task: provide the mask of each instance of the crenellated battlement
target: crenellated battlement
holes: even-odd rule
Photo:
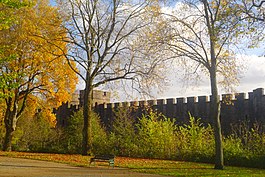
[[[122,107],[133,107],[134,111],[134,115],[140,117],[144,111],[146,107],[152,108],[152,109],[162,113],[167,117],[176,119],[176,122],[180,124],[188,123],[189,119],[188,112],[190,112],[192,116],[199,117],[203,123],[212,123],[212,120],[209,116],[210,112],[210,108],[211,96],[199,96],[197,97],[186,97],[174,98],[151,100],[136,101],[111,103],[97,104],[94,105],[95,110],[100,116],[102,120],[106,126],[111,125],[114,118],[113,112],[118,109]],[[247,121],[251,123],[258,122],[265,123],[265,103],[264,88],[259,88],[247,93],[224,94],[218,97],[221,101],[221,122],[224,130],[229,131],[230,125],[237,123],[241,121]],[[62,111],[68,113],[77,111],[80,108],[75,106],[70,105],[68,108],[64,107]]]
[[[189,119],[188,112],[193,116],[201,118],[203,123],[212,123],[212,119],[209,117],[210,113],[210,108],[211,96],[200,96],[196,97],[189,97],[173,98],[153,100],[135,101],[119,103],[112,103],[97,105],[95,108],[96,111],[100,116],[103,121],[106,125],[110,125],[113,120],[113,111],[125,106],[130,107],[134,107],[138,110],[136,115],[140,117],[142,113],[144,108],[149,107],[162,113],[167,117],[176,119],[176,122],[180,124],[188,123]],[[247,121],[251,123],[258,122],[265,123],[265,103],[264,88],[259,88],[248,93],[248,98],[246,97],[247,93],[224,94],[218,97],[221,101],[221,120],[223,129],[229,131],[230,125],[237,123],[241,121]]]

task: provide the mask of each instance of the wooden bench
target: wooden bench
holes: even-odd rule
[[[94,156],[94,157],[90,159],[90,166],[93,161],[95,166],[95,162],[108,162],[110,167],[111,165],[114,169],[114,160],[115,156],[113,155],[98,155]]]

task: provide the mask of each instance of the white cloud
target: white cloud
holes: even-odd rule
[[[242,74],[240,78],[240,82],[239,86],[236,87],[236,92],[240,92],[239,93],[243,92],[247,93],[252,91],[257,88],[265,88],[265,57],[259,57],[256,55],[244,55],[243,58],[244,64],[246,67]],[[202,79],[202,81],[197,84],[199,85],[191,85],[184,87],[182,82],[181,79],[175,77],[169,76],[171,79],[171,86],[162,94],[156,96],[159,98],[175,98],[179,97],[200,96],[208,96],[211,94],[210,91],[210,85],[208,77],[204,76]],[[224,92],[221,90],[222,95]]]
[[[243,92],[248,92],[254,90],[252,89],[261,88],[265,88],[265,57],[259,57],[255,55],[250,55],[243,57],[246,58],[246,65],[247,67],[245,72],[243,76],[240,81],[240,85],[237,88],[238,91]]]

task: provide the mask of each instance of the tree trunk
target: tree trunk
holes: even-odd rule
[[[3,151],[11,151],[12,149],[12,141],[14,130],[13,131],[12,126],[5,126],[6,131],[5,136],[5,137],[3,145]]]
[[[215,169],[223,169],[224,167],[223,151],[222,136],[221,130],[220,115],[220,109],[221,105],[220,104],[220,100],[218,96],[217,82],[216,77],[216,66],[212,66],[210,74],[211,86],[212,97],[211,104],[211,111],[210,115],[213,120],[214,129],[215,143]]]
[[[4,120],[6,132],[5,133],[5,137],[3,145],[3,151],[11,151],[12,149],[12,142],[13,134],[16,128],[17,116],[16,112],[17,110],[16,108],[12,110],[8,108],[7,107],[5,114]],[[15,107],[17,107],[17,104],[15,104]]]
[[[91,123],[92,111],[92,95],[93,89],[91,85],[89,84],[87,84],[84,92],[84,96],[83,115],[84,121],[83,132],[82,149],[82,155],[90,155],[92,150],[92,127]]]
[[[215,169],[223,169],[224,167],[223,151],[222,138],[221,130],[220,115],[220,100],[218,96],[217,79],[217,60],[215,52],[216,41],[215,28],[215,21],[211,18],[210,17],[208,13],[209,4],[208,4],[207,0],[203,0],[204,7],[205,13],[205,21],[206,19],[208,29],[210,46],[210,66],[208,69],[210,74],[211,90],[212,97],[211,104],[211,109],[210,116],[213,120],[214,131],[215,141]]]

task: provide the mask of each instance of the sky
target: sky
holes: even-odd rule
[[[242,64],[243,69],[239,76],[239,85],[235,87],[233,94],[234,93],[246,93],[246,97],[248,98],[248,92],[252,92],[254,90],[258,88],[265,88],[265,57],[260,56],[265,53],[265,49],[261,47],[261,48],[253,50],[249,50],[244,56],[240,57]],[[161,99],[186,97],[199,96],[207,96],[211,95],[210,84],[208,76],[202,76],[201,80],[196,84],[190,84],[188,85],[182,82],[181,76],[172,72],[165,71],[167,74],[169,81],[169,86],[165,87],[163,92],[155,94],[151,99]],[[144,100],[134,93],[135,98],[129,98],[129,99],[125,96],[123,92],[120,92],[117,97],[112,97],[110,102],[117,102],[140,100]],[[219,86],[219,94],[224,94],[228,92],[222,90]]]
[[[239,85],[234,88],[233,92],[236,93],[242,93],[242,92],[246,93],[251,92],[257,88],[265,88],[265,44],[263,41],[258,47],[253,49],[245,48],[238,50],[239,53],[236,54],[238,62],[242,64],[242,70],[238,76],[239,80]],[[209,77],[207,76],[202,77],[201,81],[196,85],[191,85],[183,84],[182,80],[178,76],[172,77],[174,76],[169,76],[171,86],[163,93],[156,96],[159,98],[175,98],[179,97],[200,96],[206,96],[211,94],[210,90],[210,86]],[[164,9],[180,9],[176,3],[175,7],[167,7]],[[227,92],[223,90],[219,85],[219,93],[222,94]],[[242,44],[239,44],[239,47],[244,46],[248,46],[242,42]],[[263,35],[265,35],[263,30]]]
[[[257,53],[255,54],[253,50],[253,54],[249,53],[249,54],[244,56],[244,69],[239,78],[239,85],[235,88],[235,92],[238,93],[246,93],[251,92],[257,88],[265,88],[265,57],[259,57]],[[175,81],[173,78],[170,82],[171,86],[163,93],[159,95],[158,94],[158,98],[175,98],[179,97],[200,96],[206,96],[210,95],[210,85],[208,77],[203,77],[202,81],[197,84],[199,85],[191,85],[188,87],[183,86],[183,83],[181,83],[181,79],[176,78]],[[225,93],[225,91],[220,89],[220,93]]]
[[[257,88],[265,88],[265,57],[259,57],[261,56],[265,56],[265,47],[261,45],[260,48],[254,49],[245,49],[244,55],[241,62],[243,63],[244,69],[239,78],[240,82],[238,86],[235,88],[235,92],[242,93],[242,92],[247,93],[252,91]],[[210,85],[208,77],[203,77],[201,81],[197,85],[193,85],[185,86],[184,85],[180,77],[181,76],[176,75],[172,72],[164,72],[167,73],[169,81],[169,86],[164,89],[164,92],[154,95],[155,98],[160,99],[184,97],[195,96],[204,96],[210,95]],[[126,100],[127,98],[122,93],[118,93],[119,97],[112,97],[111,100],[112,102],[127,101],[132,101],[132,97],[131,100]],[[79,84],[77,87],[78,90],[84,89],[83,84]],[[225,93],[223,90],[219,90],[220,94]],[[54,6],[54,0],[51,0],[51,2]],[[134,98],[137,99],[142,99],[140,98]]]
[[[240,54],[235,54],[238,56],[238,60],[242,65],[242,70],[239,76],[239,85],[234,88],[233,91],[235,93],[247,93],[252,91],[258,88],[265,88],[265,45],[263,42],[258,48],[252,49],[245,48],[242,50],[240,50]],[[175,98],[181,97],[200,96],[206,96],[211,95],[211,92],[209,78],[208,76],[202,76],[201,81],[196,84],[190,84],[188,85],[182,81],[181,74],[177,74],[173,72],[165,71],[165,74],[167,74],[169,81],[169,86],[165,88],[163,93],[159,93],[154,96],[158,99]],[[219,93],[222,94],[227,93],[224,89],[223,91],[219,85]],[[116,99],[112,99],[115,101],[119,101],[120,98]],[[175,70],[181,70],[179,67]],[[173,8],[178,8],[177,5]],[[166,7],[166,9],[170,9],[171,8]],[[241,44],[244,45],[246,44]]]

